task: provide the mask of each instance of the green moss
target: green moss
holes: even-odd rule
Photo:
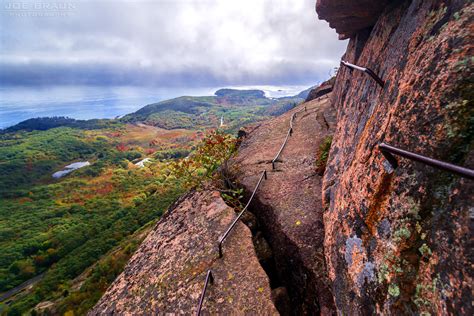
[[[456,62],[455,65],[457,71],[465,71],[469,70],[473,62],[473,58],[470,56],[471,57],[466,57],[463,59]]]
[[[412,218],[418,219],[420,218],[419,213],[420,209],[420,205],[414,199],[410,197],[407,198],[407,203],[409,208],[409,212],[408,213],[414,217]]]
[[[327,162],[329,154],[329,153],[332,143],[333,136],[326,136],[323,140],[319,146],[319,147],[316,160],[316,167],[317,167],[319,171],[324,172]]]
[[[389,295],[393,297],[398,297],[400,294],[400,290],[397,284],[390,284],[388,290]]]
[[[424,243],[418,250],[422,255],[424,257],[428,257],[432,255],[432,252],[430,248]]]
[[[393,239],[396,243],[400,242],[409,238],[410,238],[411,234],[410,230],[406,227],[402,227],[395,231]]]
[[[422,228],[419,222],[417,222],[416,225],[416,229],[417,233],[421,234],[420,233],[422,232]]]
[[[389,273],[390,272],[389,269],[388,265],[386,263],[382,263],[379,268],[378,271],[378,279],[379,283],[382,283],[388,279]]]
[[[431,304],[429,300],[424,297],[424,294],[426,290],[426,288],[424,285],[420,284],[419,283],[416,287],[416,289],[415,296],[413,301],[419,310],[420,309],[425,309],[425,308],[430,306]]]

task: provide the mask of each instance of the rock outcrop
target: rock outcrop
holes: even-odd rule
[[[436,1],[432,0],[392,1],[357,1],[331,0],[318,0],[318,13],[342,35],[351,37],[344,59],[358,65],[371,68],[385,81],[384,89],[362,72],[341,68],[338,74],[332,97],[332,105],[337,108],[338,120],[323,184],[325,240],[324,245],[328,271],[338,311],[343,315],[394,314],[473,315],[472,268],[473,181],[461,178],[406,159],[399,159],[399,167],[394,171],[377,148],[377,144],[383,142],[437,159],[473,168],[474,158],[472,142],[474,109],[473,101],[473,21],[474,5],[471,1],[457,0]],[[347,17],[353,15],[360,21],[366,12],[369,16],[365,21],[352,24]],[[373,29],[363,28],[373,25]]]
[[[184,197],[167,212],[137,250],[121,275],[117,278],[90,313],[90,315],[146,315],[169,314],[195,314],[208,268],[213,270],[214,284],[209,286],[205,299],[202,314],[240,315],[277,315],[278,313],[272,301],[268,278],[258,261],[252,241],[251,231],[240,221],[226,241],[225,253],[222,259],[217,258],[217,240],[236,216],[234,210],[226,205],[218,192],[205,190],[200,192],[192,192]]]
[[[373,26],[376,22],[384,9],[391,0],[359,0],[355,1],[351,0],[317,0],[316,9],[320,19],[323,19],[329,22],[330,27],[336,29],[340,36],[340,39],[345,39],[354,36],[360,30]]]
[[[335,83],[335,77],[332,77],[332,78],[324,82],[318,86],[312,89],[311,90],[304,102],[308,102],[318,98],[332,92],[334,83]]]
[[[247,193],[252,192],[263,169],[268,171],[268,179],[263,181],[251,205],[251,210],[256,216],[263,227],[263,232],[273,250],[277,277],[287,289],[291,300],[292,313],[296,315],[314,315],[320,313],[327,315],[334,311],[334,304],[326,273],[323,249],[324,232],[321,201],[321,195],[313,193],[321,191],[322,177],[317,174],[315,162],[319,146],[325,137],[333,132],[335,124],[335,111],[330,105],[329,98],[326,96],[301,105],[274,119],[264,122],[248,132],[240,147],[237,155],[229,163],[232,172],[238,183],[244,187]],[[271,162],[285,139],[291,116],[298,111],[294,123],[294,130],[276,165],[276,170],[272,171]]]

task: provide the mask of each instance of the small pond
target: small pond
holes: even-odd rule
[[[76,162],[68,165],[64,167],[64,170],[58,171],[54,173],[53,173],[52,177],[56,179],[58,179],[70,173],[75,170],[79,169],[86,166],[88,166],[91,164],[87,161],[83,162]]]

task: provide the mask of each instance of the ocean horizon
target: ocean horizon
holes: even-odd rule
[[[215,91],[224,88],[247,89],[258,89],[264,91],[267,97],[281,97],[295,95],[311,86],[307,85],[275,86],[267,85],[233,86],[191,88],[168,88],[121,86],[54,86],[32,87],[21,87],[13,86],[0,88],[0,129],[7,128],[28,119],[42,117],[62,116],[77,119],[111,119],[131,113],[149,104],[181,96],[203,96],[214,95]]]

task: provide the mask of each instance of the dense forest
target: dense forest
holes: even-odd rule
[[[24,130],[24,131],[45,130],[58,127],[68,127],[82,129],[96,129],[112,127],[118,123],[113,120],[101,119],[77,120],[72,118],[64,117],[43,117],[28,119],[17,124],[0,131],[3,133],[7,133]]]

